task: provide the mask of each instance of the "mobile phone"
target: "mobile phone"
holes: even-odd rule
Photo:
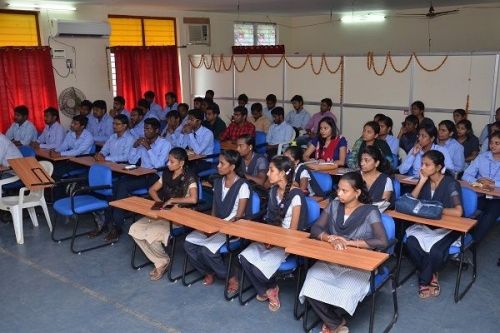
[[[152,205],[151,210],[161,210],[163,207],[164,203],[162,202],[156,202]]]

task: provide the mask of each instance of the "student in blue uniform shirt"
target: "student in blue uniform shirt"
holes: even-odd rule
[[[160,120],[165,120],[169,112],[178,109],[177,96],[174,92],[167,92],[165,95],[166,104],[165,108],[162,112],[162,119]]]
[[[273,121],[272,113],[271,113],[274,108],[276,107],[277,99],[276,95],[272,94],[268,94],[266,98],[266,105],[263,109],[263,115],[267,117],[269,120]]]
[[[84,116],[89,120],[94,117],[92,113],[92,102],[88,100],[83,100],[80,104],[78,108],[79,114]]]
[[[167,122],[166,126],[160,135],[170,142],[173,147],[185,147],[183,140],[184,136],[182,133],[182,129],[180,115],[177,110],[173,110],[168,113],[166,118]]]
[[[32,146],[35,148],[53,149],[61,145],[64,139],[66,132],[64,128],[59,122],[59,113],[56,108],[48,107],[44,112],[45,128],[36,141],[32,142]]]
[[[202,125],[204,115],[202,111],[194,109],[188,112],[188,120],[186,124],[182,129],[183,138],[182,144],[195,154],[202,155],[212,155],[214,148],[214,137],[212,132]],[[209,164],[209,162],[203,160],[199,160],[192,164],[194,171],[198,173],[206,168]]]
[[[29,145],[33,141],[37,139],[38,134],[34,126],[28,119],[29,112],[27,106],[21,105],[14,108],[14,122],[7,131],[5,135],[10,140],[17,146],[24,145]]]
[[[55,149],[55,152],[51,152],[55,157],[62,156],[72,156],[72,157],[84,154],[89,154],[94,144],[94,139],[92,135],[86,128],[88,120],[84,115],[78,115],[73,117],[70,128],[70,132],[67,133],[63,142],[60,146]]]
[[[128,161],[129,155],[130,150],[135,141],[133,136],[129,133],[128,128],[128,119],[125,115],[121,114],[114,117],[113,122],[113,129],[114,133],[105,143],[100,152],[95,155],[96,161],[104,161],[121,162]]]
[[[148,91],[144,93],[144,99],[148,102],[149,106],[149,110],[152,112],[150,113],[159,119],[160,119],[163,112],[163,110],[162,106],[156,103],[155,100],[155,93],[152,91]]]
[[[125,99],[121,96],[115,96],[113,100],[113,108],[109,113],[113,118],[118,115],[122,114],[125,115],[130,121],[130,113],[129,111],[125,109],[125,103],[126,103]]]
[[[292,105],[294,110],[289,111],[286,116],[285,121],[289,124],[296,130],[297,134],[301,130],[305,129],[311,117],[310,115],[303,107],[304,102],[302,96],[296,94],[291,100]]]
[[[106,112],[107,108],[105,100],[95,100],[92,106],[93,118],[89,118],[87,128],[88,131],[93,135],[95,142],[100,142],[104,143],[113,133],[113,118]]]
[[[136,139],[143,137],[144,137],[144,114],[142,109],[137,107],[133,108],[130,114],[130,127],[129,131],[132,136]]]
[[[437,144],[442,147],[446,148],[453,162],[454,167],[451,171],[456,174],[462,171],[465,166],[464,147],[456,140],[452,137],[456,134],[456,128],[451,120],[444,120],[439,123],[438,132]]]
[[[391,118],[384,115],[381,116],[383,117],[379,117],[378,123],[380,127],[380,131],[377,139],[385,140],[389,146],[391,151],[393,155],[398,155],[399,151],[399,141],[392,133],[393,122]]]

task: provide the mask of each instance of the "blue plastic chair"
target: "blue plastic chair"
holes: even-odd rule
[[[211,164],[209,168],[198,173],[198,177],[203,178],[205,178],[218,173],[217,167],[218,163],[218,158],[221,152],[221,145],[220,140],[214,140],[214,145],[213,154],[209,155],[204,159],[212,159]]]
[[[23,146],[18,147],[18,148],[21,153],[23,157],[34,157],[36,156],[36,152],[35,151],[32,147],[23,145]]]
[[[74,244],[77,237],[88,234],[88,232],[77,234],[79,222],[79,215],[90,213],[108,208],[108,198],[112,196],[112,172],[109,167],[97,164],[90,167],[88,177],[88,186],[79,188],[68,197],[55,201],[53,205],[56,216],[53,229],[51,234],[53,241],[58,242],[71,239],[71,251],[78,254],[95,249],[111,245],[114,242],[110,242],[96,246],[76,250]],[[57,215],[61,215],[66,217],[75,219],[75,224],[71,236],[58,239],[55,238],[55,233],[57,222]]]
[[[260,154],[265,154],[267,149],[267,134],[264,132],[260,131],[256,131],[255,141],[256,147],[255,146],[255,151]]]
[[[391,159],[392,168],[395,169],[399,166],[399,156],[395,154],[392,154],[392,161]]]
[[[395,200],[399,199],[401,196],[401,185],[400,181],[396,178],[394,178],[392,179],[394,191],[395,196]]]
[[[312,175],[310,176],[314,178],[323,193],[316,193],[316,195],[320,196],[325,198],[329,196],[333,189],[333,183],[332,176],[326,173],[321,172],[317,171],[313,171],[309,173]]]

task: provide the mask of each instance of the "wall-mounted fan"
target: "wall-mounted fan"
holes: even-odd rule
[[[70,118],[78,114],[78,107],[83,100],[85,100],[85,96],[82,91],[74,87],[70,87],[63,90],[60,94],[58,99],[60,111],[65,115]]]

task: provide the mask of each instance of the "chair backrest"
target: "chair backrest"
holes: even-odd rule
[[[402,161],[406,158],[407,154],[405,150],[404,149],[400,147],[398,151],[398,155],[401,159],[401,161]]]
[[[88,182],[89,186],[97,186],[108,185],[112,186],[112,172],[110,168],[104,165],[95,164],[90,167],[88,177]],[[104,190],[99,190],[95,191],[95,192],[105,196],[112,196],[112,189],[106,189]]]
[[[95,154],[96,152],[96,147],[95,143],[93,144],[92,145],[92,146],[89,152],[89,154]]]
[[[316,171],[312,171],[311,173],[311,177],[314,177],[315,180],[325,195],[329,195],[330,193],[333,189],[333,181],[331,175],[324,173]]]
[[[469,188],[465,187],[461,187],[463,212],[464,217],[468,217],[468,218],[472,217],[475,213],[477,209],[478,199],[476,192]]]
[[[23,145],[23,146],[18,147],[23,157],[34,157],[36,156],[36,152],[35,151],[32,147]]]
[[[220,140],[215,139],[214,142],[213,154],[220,154],[221,152],[221,145]]]
[[[311,226],[317,221],[320,216],[320,207],[319,203],[310,197],[305,197],[306,202],[308,210],[308,216],[307,227],[309,230]]]
[[[397,178],[393,178],[395,179],[392,179],[394,191],[395,197],[395,199],[399,199],[401,195],[401,185],[398,179]]]
[[[256,145],[255,150],[257,153],[262,154],[266,153],[267,136],[265,132],[260,131],[256,131],[255,141]]]
[[[399,156],[395,154],[392,154],[392,158],[391,162],[393,169],[396,169],[398,167],[399,163]]]
[[[261,201],[259,195],[254,191],[253,190],[252,195],[251,206],[252,204],[251,211],[252,215],[255,215],[259,213],[260,211]]]
[[[197,187],[198,191],[198,200],[199,202],[203,200],[203,191],[201,179],[198,179]]]
[[[47,161],[41,161],[39,162],[42,167],[47,174],[47,175],[52,176],[54,168],[53,164],[51,162]]]
[[[388,215],[384,214],[382,214],[382,223],[384,227],[388,241],[391,241],[395,239],[395,232],[396,234],[395,227],[395,223],[392,217]],[[391,246],[387,251],[387,253],[392,254],[394,251],[394,246]]]

